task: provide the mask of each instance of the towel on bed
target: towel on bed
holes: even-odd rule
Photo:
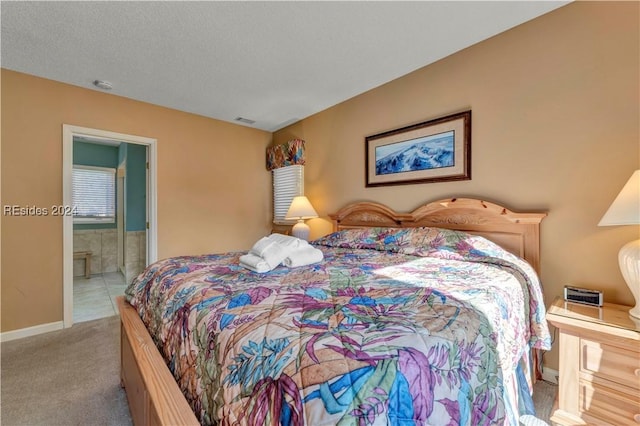
[[[291,268],[296,267],[308,265],[319,262],[323,260],[323,252],[317,248],[307,245],[307,246],[291,252],[283,261],[286,266]]]
[[[284,262],[285,259],[292,254],[306,248],[311,248],[307,241],[294,237],[281,234],[272,234],[267,237],[263,237],[255,243],[247,254],[240,257],[240,265],[255,272],[264,273],[272,270]]]
[[[240,265],[246,268],[255,272],[262,273],[268,272],[273,269],[263,258],[250,253],[240,256]]]
[[[270,268],[272,269],[280,265],[289,254],[296,250],[296,248],[292,246],[288,246],[277,243],[273,243],[263,252],[262,259],[267,262]]]
[[[262,237],[261,239],[256,242],[250,250],[249,253],[257,256],[262,257],[264,253],[271,245],[275,243],[275,240],[271,239],[267,237]]]
[[[291,236],[286,236],[288,235],[274,233],[267,237],[270,241],[275,242],[285,247],[290,248],[297,249],[303,247],[309,246],[308,242],[304,240]]]

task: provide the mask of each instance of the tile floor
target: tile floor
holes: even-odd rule
[[[115,299],[118,295],[123,295],[126,287],[125,280],[123,274],[118,272],[93,275],[88,279],[81,277],[74,277],[73,302],[73,323],[83,322],[115,315],[119,315]]]

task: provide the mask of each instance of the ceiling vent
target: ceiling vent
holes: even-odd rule
[[[94,80],[93,83],[93,85],[101,89],[106,90],[110,90],[114,87],[113,86],[110,82],[102,80]]]
[[[255,120],[253,120],[241,117],[236,117],[235,120],[242,123],[251,125],[255,123]]]

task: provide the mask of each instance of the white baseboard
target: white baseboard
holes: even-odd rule
[[[542,377],[543,380],[549,382],[556,384],[558,384],[558,376],[559,374],[557,370],[554,370],[543,366],[543,370]]]
[[[58,330],[63,329],[63,321],[57,321],[59,322],[48,323],[11,331],[0,333],[0,342],[5,342],[9,341],[23,338],[33,336]]]

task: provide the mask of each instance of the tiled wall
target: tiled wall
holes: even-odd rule
[[[73,252],[86,251],[92,251],[91,266],[91,274],[99,274],[103,272],[117,272],[117,229],[97,229],[93,230],[73,230]],[[84,276],[85,272],[85,262],[83,259],[73,260],[73,276]]]
[[[129,231],[125,233],[125,269],[124,274],[126,283],[128,284],[145,268],[146,262],[146,231]]]
[[[73,252],[92,251],[91,266],[91,274],[99,274],[105,272],[118,272],[117,257],[117,229],[96,229],[94,230],[73,230]],[[146,264],[146,231],[130,231],[124,233],[125,255],[125,267],[124,274],[127,285],[143,270]],[[85,263],[83,259],[73,260],[73,277],[85,275]]]

